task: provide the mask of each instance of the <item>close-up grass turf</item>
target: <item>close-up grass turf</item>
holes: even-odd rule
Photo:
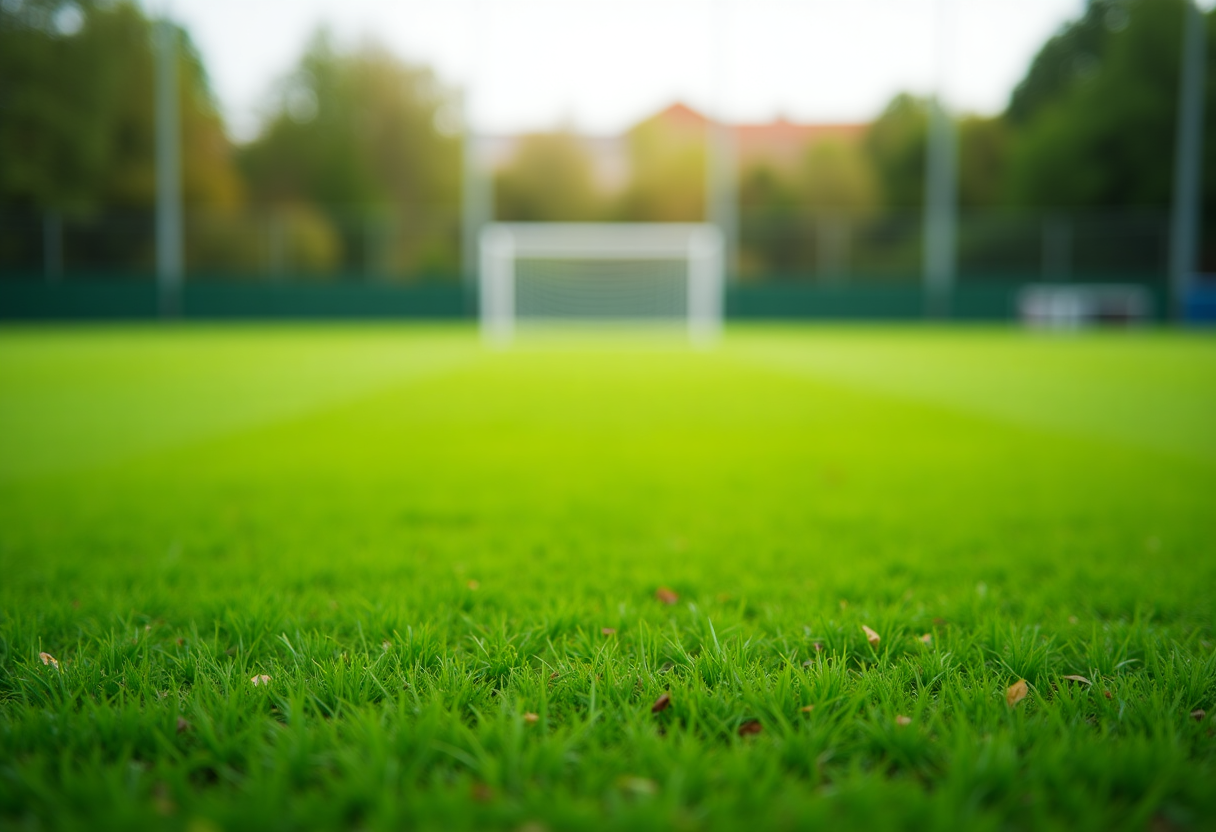
[[[1216,342],[1208,335],[1150,331],[1054,336],[1009,330],[840,328],[732,329],[714,350],[622,335],[527,338],[508,351],[483,350],[470,327],[183,327],[7,328],[0,339],[0,827],[23,829],[795,829],[1216,829]]]

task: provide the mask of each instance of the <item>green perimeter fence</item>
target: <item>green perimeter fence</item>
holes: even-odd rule
[[[325,318],[404,319],[462,319],[476,316],[477,295],[454,280],[399,284],[349,281],[269,283],[192,279],[183,285],[175,314],[193,320]],[[820,319],[861,320],[914,320],[927,316],[927,294],[916,280],[885,284],[829,284],[774,280],[735,283],[726,292],[726,317],[740,320]],[[32,279],[0,280],[0,319],[12,321],[59,320],[132,320],[156,318],[161,314],[160,296],[154,280],[92,276],[50,282]],[[946,312],[950,319],[968,321],[1008,321],[1018,318],[1018,293],[1033,280],[978,280],[964,277],[952,290]],[[1163,282],[1145,278],[1135,282],[1146,289],[1152,299],[1152,318],[1162,319],[1169,308]],[[1111,282],[1128,283],[1126,274]]]

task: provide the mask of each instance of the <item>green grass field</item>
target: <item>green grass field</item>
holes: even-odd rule
[[[553,338],[486,353],[468,328],[151,327],[3,330],[0,340],[0,827],[24,829],[709,829],[750,828],[1173,830],[1216,827],[1216,338],[1155,332],[1050,337],[1007,330],[732,329],[720,349],[695,353],[675,343]],[[1029,695],[1010,707],[1006,689],[1022,679]]]

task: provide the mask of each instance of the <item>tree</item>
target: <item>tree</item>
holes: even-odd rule
[[[1023,121],[1015,137],[1008,190],[1015,202],[1035,206],[1095,207],[1168,206],[1171,197],[1182,25],[1182,0],[1126,0],[1120,4],[1093,2],[1085,15],[1047,45],[1035,61],[1013,101]],[[1216,100],[1216,73],[1209,53],[1207,96],[1208,129],[1205,150],[1205,203],[1216,208],[1216,135],[1213,129]],[[1067,44],[1082,41],[1082,34],[1088,39],[1082,61],[1075,54],[1071,64],[1065,59]],[[1216,16],[1208,15],[1209,40],[1216,37]],[[1073,65],[1071,74],[1049,68]],[[1037,89],[1032,97],[1023,89]]]
[[[514,156],[498,176],[496,185],[497,217],[509,221],[583,221],[599,218],[603,212],[602,200],[596,186],[592,161],[585,147],[575,135],[565,131],[555,133],[533,134],[522,137]]]
[[[28,0],[0,5],[0,203],[11,210],[61,209],[71,211],[92,211],[104,208],[148,209],[155,199],[155,168],[152,25],[132,2],[108,3],[97,0]],[[202,62],[185,32],[179,30],[178,74],[182,124],[183,196],[186,205],[231,208],[241,201],[242,188]]]
[[[459,140],[436,127],[452,103],[452,93],[440,86],[430,70],[406,64],[372,42],[350,51],[338,51],[325,29],[315,35],[297,67],[276,87],[261,134],[241,151],[240,162],[257,205],[296,208],[283,216],[310,216],[310,227],[317,228],[316,214],[321,211],[344,238],[338,257],[347,263],[364,257],[363,266],[394,271],[454,271],[457,257],[456,219],[459,205]],[[371,238],[389,240],[373,265],[367,261]],[[372,234],[378,224],[397,228],[396,234]]]
[[[864,143],[878,180],[883,202],[890,208],[919,210],[923,206],[927,143],[928,100],[904,93],[896,96],[871,126]],[[1008,122],[1003,118],[966,115],[955,120],[958,144],[958,201],[962,208],[983,208],[1000,204],[1006,199],[1005,188],[1010,140]]]
[[[864,140],[864,147],[874,167],[883,201],[888,208],[905,209],[920,209],[924,200],[924,175],[927,137],[927,101],[904,92],[895,96],[869,129]]]
[[[816,213],[856,216],[863,215],[874,208],[877,198],[877,189],[872,165],[855,144],[829,139],[812,143],[807,149],[797,183],[800,200],[805,207]]]
[[[642,122],[629,131],[627,138],[630,163],[630,181],[622,197],[620,211],[623,218],[635,221],[701,221],[705,218],[706,184],[706,124],[703,117],[683,107],[677,105]]]
[[[408,65],[373,43],[349,52],[337,51],[327,31],[318,31],[296,69],[278,85],[260,136],[241,151],[241,161],[255,199],[261,203],[308,201],[327,206],[404,208],[435,204],[454,204],[458,198],[459,146],[457,139],[441,134],[434,125],[441,108],[450,105],[451,94],[439,86],[430,70]]]

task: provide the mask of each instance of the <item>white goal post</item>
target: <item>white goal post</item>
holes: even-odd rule
[[[511,341],[519,325],[537,323],[566,324],[582,322],[678,323],[694,344],[712,343],[720,334],[723,315],[724,267],[722,234],[715,225],[675,223],[496,223],[485,226],[480,235],[480,320],[483,337],[497,345]]]

